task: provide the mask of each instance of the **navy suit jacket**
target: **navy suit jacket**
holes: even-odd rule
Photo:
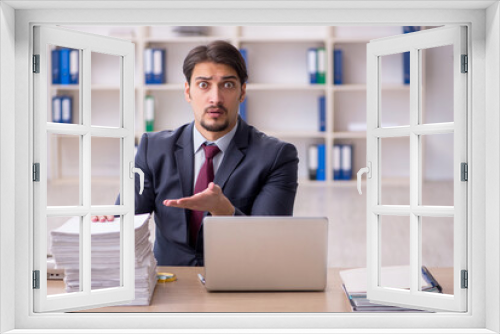
[[[189,219],[191,211],[183,209],[163,206],[162,202],[166,199],[176,199],[193,195],[194,165],[193,130],[194,123],[189,123],[173,131],[163,131],[155,133],[145,133],[142,138],[135,159],[135,166],[141,169],[145,175],[143,195],[139,195],[139,184],[137,176],[135,180],[135,214],[154,212],[156,225],[154,253],[159,265],[179,266],[196,265],[203,265],[203,227],[199,230],[197,245],[191,246],[189,242]],[[246,123],[240,118],[237,130],[215,175],[214,182],[220,186],[224,194],[236,209],[235,215],[292,215],[297,185],[298,158],[296,149],[293,145],[265,135]]]

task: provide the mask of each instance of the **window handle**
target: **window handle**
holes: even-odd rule
[[[357,173],[357,188],[360,195],[362,194],[361,187],[361,182],[362,174],[366,173],[367,174],[367,178],[370,179],[371,177],[371,162],[368,162],[367,165],[369,166],[360,169]]]
[[[130,175],[129,175],[131,179],[134,179],[134,173],[135,173],[139,174],[140,180],[140,190],[139,194],[142,195],[144,188],[144,172],[139,168],[134,167],[134,163],[130,161],[129,165]]]

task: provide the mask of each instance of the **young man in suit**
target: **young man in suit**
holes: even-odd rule
[[[139,186],[137,177],[135,203],[136,214],[154,212],[156,227],[154,253],[159,265],[203,265],[203,227],[201,222],[204,215],[292,215],[297,185],[298,158],[296,148],[292,145],[267,136],[249,125],[238,116],[239,104],[245,99],[247,74],[244,59],[235,47],[225,41],[216,41],[204,46],[199,46],[190,51],[184,62],[183,70],[186,78],[184,93],[186,101],[191,104],[194,114],[194,121],[175,130],[143,134],[134,164],[145,173],[144,192],[140,196],[138,192]],[[94,217],[103,221],[114,219],[109,217]]]

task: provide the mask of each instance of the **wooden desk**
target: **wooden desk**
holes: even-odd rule
[[[329,268],[328,273],[328,283],[325,292],[208,292],[199,280],[197,274],[205,272],[203,267],[159,267],[158,271],[176,273],[177,281],[157,284],[150,306],[124,306],[106,307],[87,310],[82,312],[206,312],[298,312],[302,313],[313,312],[352,312],[349,303],[341,287],[342,283],[339,274],[340,268]],[[443,287],[445,293],[451,293],[453,273],[449,268],[435,268],[430,271]],[[64,288],[62,281],[49,281],[49,293],[64,293]]]

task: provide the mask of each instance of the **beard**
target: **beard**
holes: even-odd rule
[[[229,126],[229,120],[226,119],[223,123],[219,124],[208,124],[202,119],[200,123],[201,126],[206,130],[212,132],[221,132],[226,130]]]

